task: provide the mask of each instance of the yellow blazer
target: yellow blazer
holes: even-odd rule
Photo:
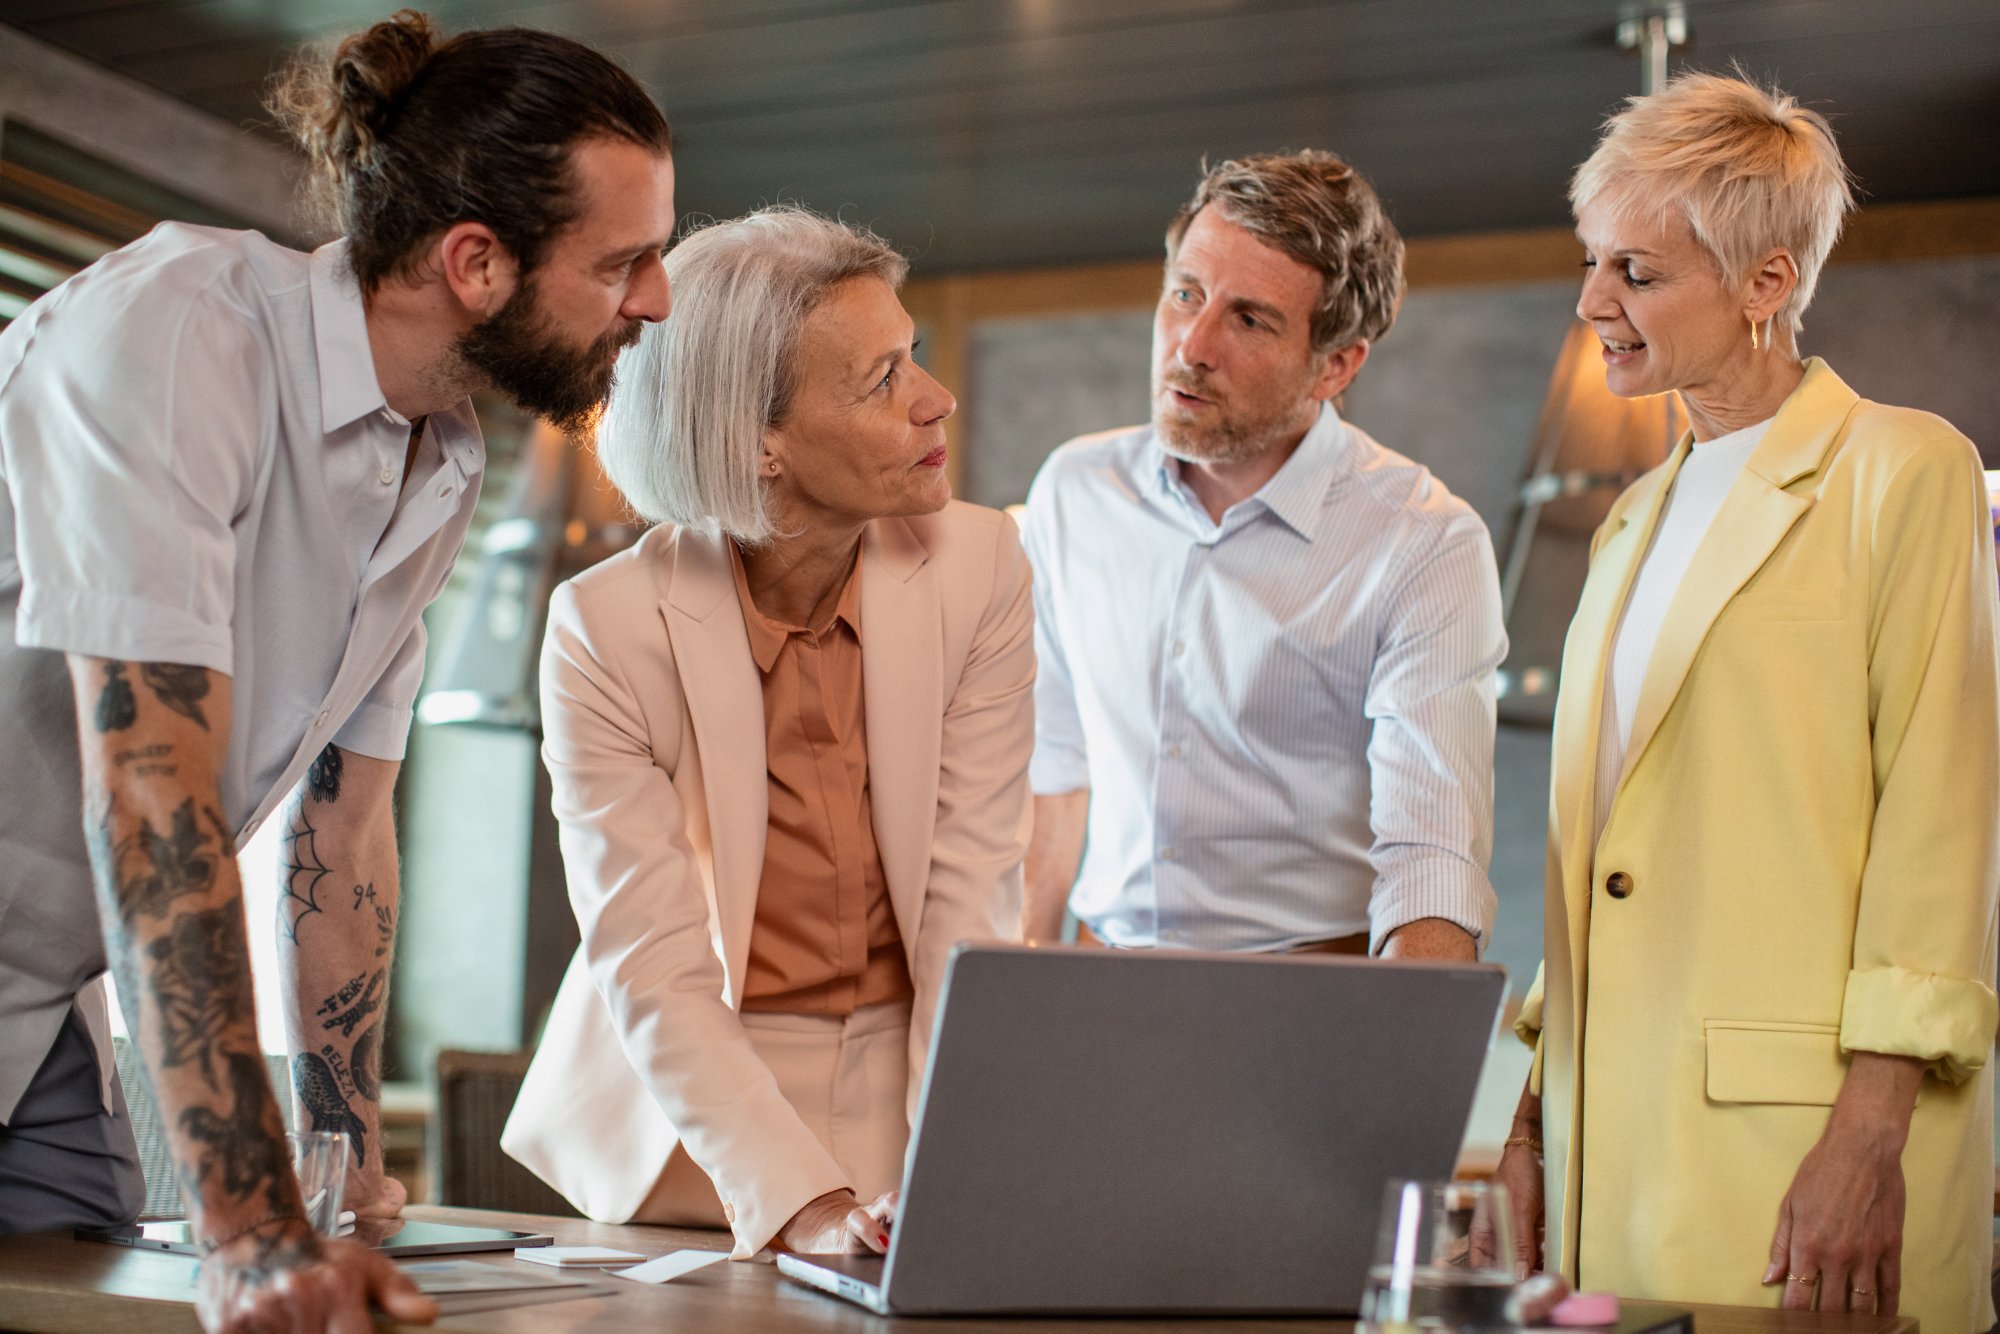
[[[712,1178],[734,1228],[738,1259],[754,1254],[803,1203],[846,1182],[845,1175],[783,1096],[737,1017],[764,854],[769,791],[763,701],[723,538],[697,530],[655,528],[638,544],[560,586],[552,600],[541,670],[545,746],[570,893],[583,934],[501,1144],[593,1219],[623,1223],[644,1201],[677,1144]],[[961,940],[1016,937],[1029,806],[1026,768],[1032,745],[1032,609],[1028,569],[1012,521],[998,512],[955,502],[936,515],[871,522],[860,551],[864,699],[874,831],[915,990],[906,1116],[914,1109],[944,965]]]
[[[1632,736],[1602,836],[1593,843],[1598,733],[1611,637],[1691,438],[1618,499],[1594,541],[1592,565],[1566,643],[1555,723],[1544,964],[1518,1028],[1537,1047],[1536,1078],[1543,1097],[1549,1259],[1580,1286],[1648,1298],[1776,1306],[1782,1290],[1760,1286],[1781,1201],[1803,1156],[1821,1135],[1853,1050],[1909,1055],[1930,1061],[1903,1161],[1907,1182],[1902,1305],[1931,1334],[1990,1329],[1990,1292],[1996,874],[2000,874],[2000,683],[1992,538],[1979,460],[1970,443],[1937,416],[1863,401],[1816,358],[1731,489],[1671,603],[1638,698]]]

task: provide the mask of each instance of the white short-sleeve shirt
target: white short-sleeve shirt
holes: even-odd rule
[[[431,416],[405,483],[411,424],[388,407],[375,375],[360,295],[342,242],[303,255],[252,233],[165,224],[43,296],[0,335],[0,723],[11,752],[0,772],[0,1123],[5,1123],[81,987],[105,968],[82,831],[77,745],[64,653],[203,666],[232,678],[229,745],[220,788],[224,816],[242,840],[281,802],[328,742],[377,759],[401,759],[423,663],[422,611],[443,587],[473,514],[485,455],[470,402]]]

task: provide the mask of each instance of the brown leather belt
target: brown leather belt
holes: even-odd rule
[[[1369,935],[1364,932],[1347,936],[1319,941],[1308,942],[1293,946],[1283,952],[1295,954],[1327,954],[1365,956],[1369,954]],[[1076,944],[1104,948],[1112,948],[1080,921],[1077,925]]]

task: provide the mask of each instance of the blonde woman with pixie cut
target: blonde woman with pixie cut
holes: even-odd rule
[[[944,964],[958,942],[1018,934],[1034,677],[1029,572],[1010,519],[950,499],[943,426],[954,399],[913,360],[913,325],[896,296],[906,264],[874,235],[787,207],[699,230],[666,257],[674,308],[626,357],[598,438],[608,476],[655,526],[637,545],[563,584],[553,596],[540,676],[546,759],[580,943],[501,1143],[593,1219],[733,1229],[737,1259],[770,1247],[816,1252],[884,1251]]]
[[[1733,78],[1688,75],[1613,116],[1571,190],[1586,269],[1578,312],[1600,335],[1609,388],[1622,397],[1677,392],[1693,427],[1664,462],[1620,496],[1602,527],[1565,650],[1555,728],[1545,964],[1518,1025],[1538,1054],[1499,1173],[1515,1194],[1524,1269],[1545,1261],[1584,1287],[1660,1299],[1918,1315],[1927,1334],[1989,1329],[1996,877],[2000,750],[1991,536],[1977,452],[1939,417],[1862,400],[1821,360],[1799,358],[1801,321],[1851,195],[1828,123],[1789,98]]]

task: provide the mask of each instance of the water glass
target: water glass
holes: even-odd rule
[[[1505,1188],[1497,1183],[1391,1180],[1386,1188],[1376,1246],[1360,1308],[1364,1326],[1467,1330],[1491,1330],[1511,1327],[1505,1307],[1513,1288],[1511,1226]]]
[[[350,1146],[345,1134],[325,1132],[292,1132],[286,1135],[305,1208],[306,1219],[315,1233],[329,1238],[336,1234],[342,1208]]]

